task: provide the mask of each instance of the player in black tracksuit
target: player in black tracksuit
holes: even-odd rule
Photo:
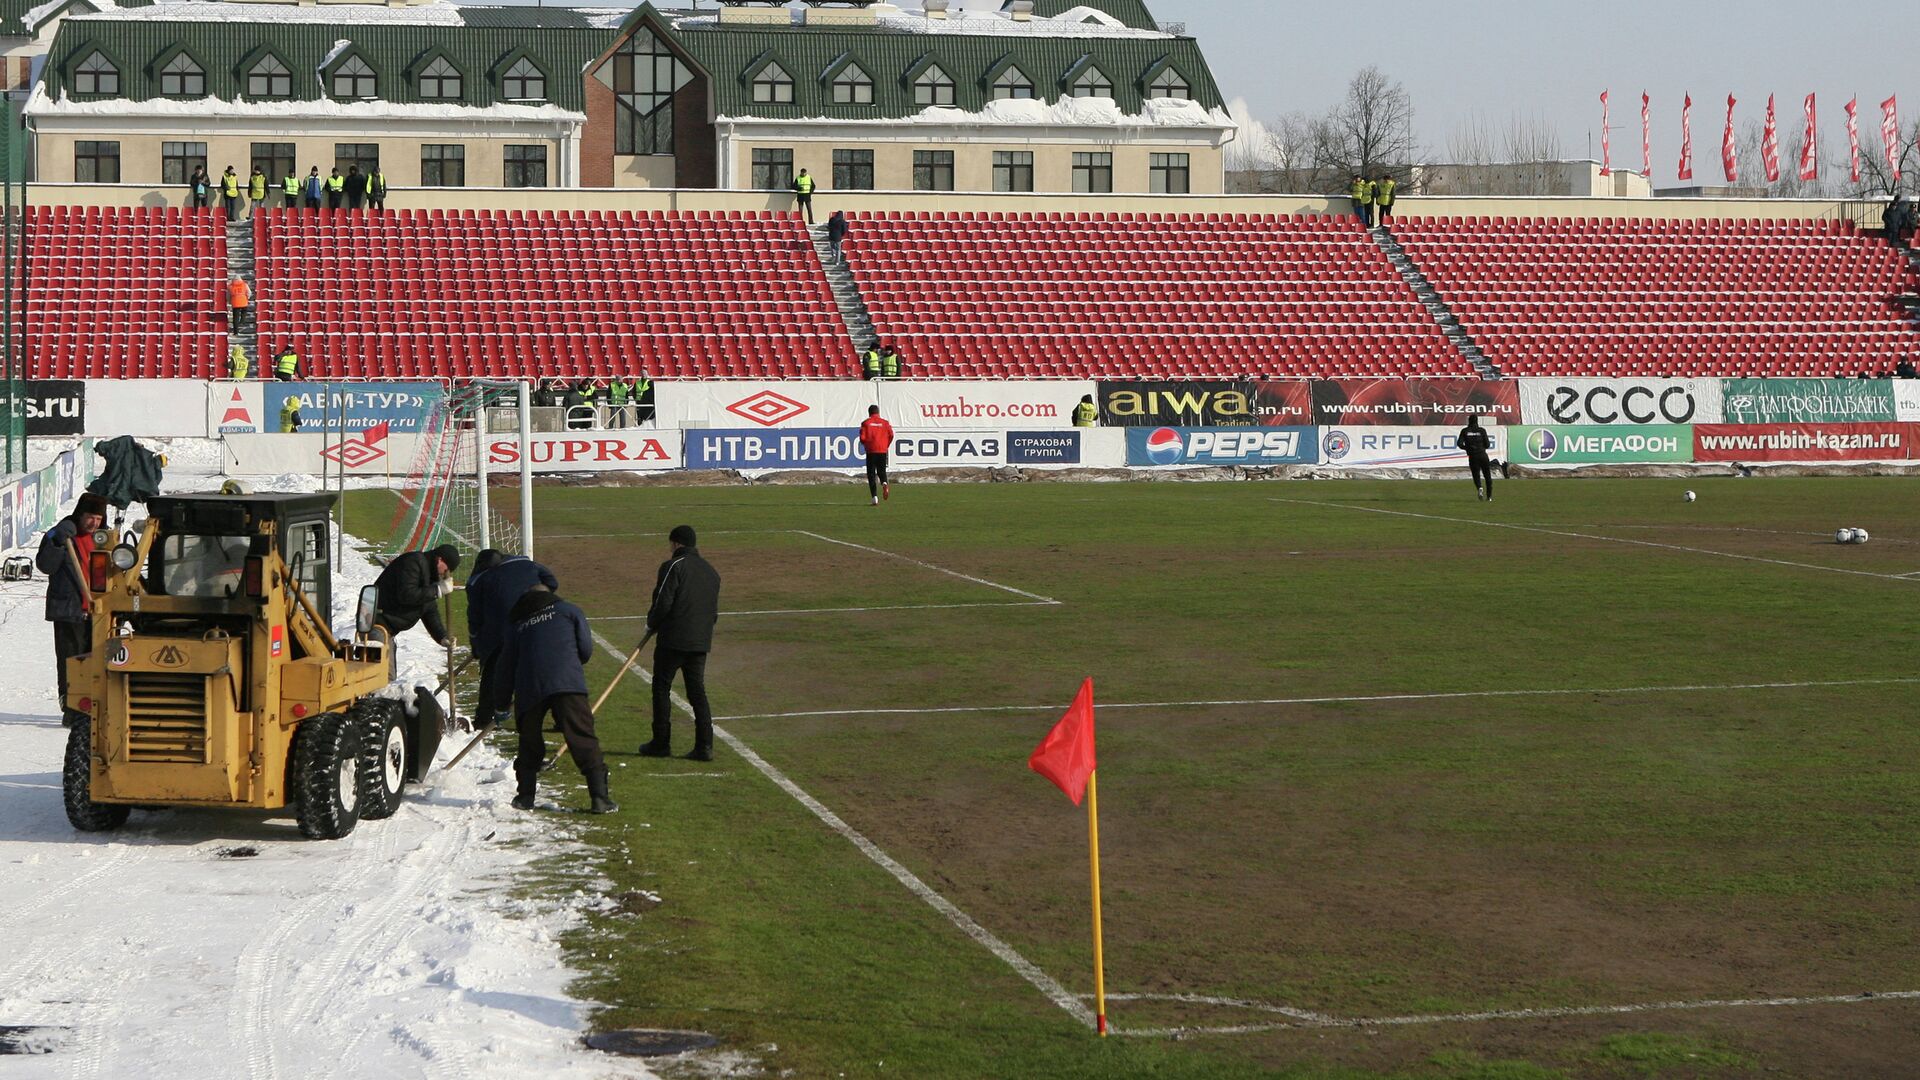
[[[1478,497],[1484,501],[1493,501],[1493,479],[1490,455],[1492,444],[1490,432],[1480,425],[1480,416],[1474,415],[1469,417],[1467,426],[1458,433],[1457,440],[1459,448],[1467,454],[1470,469]]]
[[[652,739],[638,750],[642,756],[665,757],[670,755],[672,683],[677,673],[685,673],[687,697],[695,716],[695,743],[688,760],[712,761],[713,724],[704,680],[705,668],[718,615],[720,577],[697,551],[695,529],[682,524],[671,531],[672,557],[661,565],[646,626],[658,635],[654,669]]]

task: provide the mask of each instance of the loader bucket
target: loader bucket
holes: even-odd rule
[[[417,686],[413,701],[413,708],[409,710],[405,734],[408,740],[410,780],[415,783],[423,782],[431,768],[440,743],[446,716],[434,693],[426,686]]]

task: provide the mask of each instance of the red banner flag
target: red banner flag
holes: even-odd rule
[[[1610,176],[1612,172],[1610,164],[1610,92],[1604,90],[1600,96],[1600,100],[1603,107],[1602,140],[1603,157],[1600,172],[1600,176]]]
[[[1651,180],[1650,98],[1647,93],[1643,91],[1642,100],[1643,154],[1643,175]]]
[[[1804,101],[1805,129],[1799,176],[1802,181],[1817,181],[1819,176],[1816,94],[1809,93]]]
[[[1690,94],[1685,97],[1683,108],[1681,157],[1678,168],[1678,179],[1683,180],[1693,179],[1691,124],[1691,99]]]
[[[1851,161],[1851,181],[1856,184],[1860,182],[1862,174],[1858,119],[1858,101],[1857,96],[1844,107],[1847,114],[1847,129],[1849,137]]]
[[[1096,767],[1093,680],[1089,677],[1084,682],[1072,704],[1061,719],[1035,749],[1029,760],[1029,767],[1055,784],[1077,805],[1081,804],[1089,779]]]
[[[1892,176],[1893,183],[1897,185],[1901,179],[1900,160],[1902,156],[1900,128],[1897,110],[1897,96],[1885,100],[1881,106],[1883,114],[1882,131],[1886,157]]]
[[[1762,150],[1763,165],[1768,183],[1777,183],[1780,177],[1778,132],[1774,95],[1769,95],[1768,104],[1763,135]]]
[[[1723,139],[1723,162],[1726,181],[1730,184],[1738,184],[1738,163],[1734,124],[1734,116],[1737,100],[1731,93],[1728,98],[1727,119]]]

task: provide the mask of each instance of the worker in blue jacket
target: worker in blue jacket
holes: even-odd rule
[[[510,614],[511,626],[499,661],[511,675],[519,743],[514,766],[519,789],[511,805],[527,811],[535,807],[536,781],[544,756],[543,720],[551,714],[588,785],[591,813],[613,813],[619,808],[608,796],[608,774],[594,727],[594,717],[588,701],[584,665],[592,658],[594,643],[586,617],[579,608],[555,596],[545,584],[534,584],[514,605]]]
[[[511,628],[510,617],[514,605],[537,583],[557,593],[560,584],[548,568],[526,557],[489,548],[479,553],[465,588],[470,647],[480,666],[480,695],[475,725],[483,731],[495,725],[498,715],[509,706],[510,675],[498,661]]]

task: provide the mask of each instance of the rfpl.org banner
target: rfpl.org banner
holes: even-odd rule
[[[1695,447],[1694,456],[1697,462],[1780,462],[1899,461],[1914,458],[1915,439],[1920,435],[1920,425],[1895,423],[1869,424],[1777,424],[1699,425],[1694,428]]]
[[[1326,466],[1417,469],[1426,468],[1465,468],[1468,464],[1467,454],[1458,448],[1458,431],[1437,426],[1359,426],[1320,429],[1321,459]],[[1508,428],[1488,427],[1491,444],[1490,457],[1505,459]]]
[[[1321,426],[1351,426],[1362,425],[1463,427],[1470,416],[1479,415],[1484,426],[1518,424],[1523,421],[1518,383],[1512,380],[1488,381],[1471,378],[1422,379],[1326,380],[1312,383],[1314,423]]]

